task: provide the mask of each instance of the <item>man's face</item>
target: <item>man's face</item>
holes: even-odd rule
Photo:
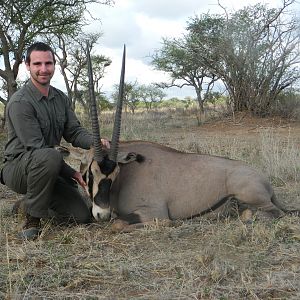
[[[37,83],[43,86],[45,86],[49,85],[50,81],[54,74],[55,68],[55,66],[52,53],[49,51],[33,51],[30,55],[30,64],[26,64],[27,69],[30,73],[31,79]]]

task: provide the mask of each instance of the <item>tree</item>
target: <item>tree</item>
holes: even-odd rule
[[[295,84],[300,77],[299,66],[299,24],[293,16],[288,16],[285,12],[290,5],[296,1],[293,0],[285,0],[282,7],[277,9],[269,9],[265,6],[260,4],[248,7],[233,13],[215,17],[211,20],[217,26],[212,26],[211,34],[203,40],[203,33],[208,28],[203,29],[203,25],[212,17],[205,15],[193,18],[189,23],[187,28],[189,32],[188,39],[189,49],[204,62],[206,66],[211,68],[211,72],[216,74],[223,82],[230,96],[232,106],[234,111],[248,110],[257,115],[265,115],[275,101],[277,96],[285,89]]]
[[[204,61],[202,61],[203,56],[199,56],[196,52],[191,50],[188,39],[183,38],[181,39],[163,39],[163,44],[162,48],[155,52],[152,58],[152,63],[156,69],[169,73],[171,80],[170,82],[159,83],[159,87],[167,88],[175,86],[181,88],[184,86],[190,86],[194,87],[197,97],[200,113],[198,116],[198,124],[201,124],[201,117],[204,111],[204,103],[206,100],[208,95],[213,88],[214,84],[219,78]]]
[[[300,38],[299,33],[299,22],[292,16],[287,14],[287,10],[296,0],[283,0],[282,7],[269,9],[263,5],[259,4],[245,8],[229,14],[216,15],[204,14],[191,18],[187,24],[187,33],[180,39],[163,40],[163,46],[153,56],[153,63],[156,68],[170,74],[171,82],[163,84],[165,87],[190,85],[195,88],[200,109],[203,113],[203,103],[208,100],[213,89],[214,83],[218,80],[222,81],[230,97],[230,104],[234,111],[248,110],[257,115],[265,115],[278,96],[283,90],[296,84],[300,77],[299,62],[300,58],[299,47]]]
[[[110,4],[111,0],[100,1],[98,0],[70,0],[66,1],[56,0],[30,0],[7,0],[1,1],[0,10],[0,55],[3,61],[3,69],[0,69],[0,76],[2,83],[2,87],[6,91],[5,96],[0,96],[0,101],[6,105],[7,101],[17,88],[17,84],[16,79],[19,71],[19,67],[23,60],[24,56],[24,49],[28,47],[35,39],[42,36],[55,34],[58,35],[70,35],[80,32],[81,29],[87,22],[84,14],[89,3]]]
[[[113,105],[109,100],[105,94],[104,96],[101,92],[101,94],[99,94],[97,103],[100,111],[108,110],[112,110],[113,109]]]
[[[163,98],[166,97],[166,93],[163,92],[162,88],[161,88],[154,84],[149,84],[151,85],[141,85],[137,87],[137,91],[140,99],[144,102],[147,110],[148,111],[152,108],[154,104],[159,102],[162,101]]]
[[[128,107],[134,115],[135,111],[135,110],[137,106],[140,101],[139,96],[138,83],[136,82],[133,83],[129,82],[125,82],[124,87],[124,98],[123,102],[125,107],[125,110],[126,112]],[[114,90],[112,94],[112,97],[115,102],[117,102],[118,97],[119,93],[119,85],[117,84],[115,85],[114,86]]]
[[[75,37],[56,36],[47,42],[57,49],[56,54],[56,58],[60,66],[60,71],[63,76],[69,99],[70,99],[74,108],[75,108],[77,102],[82,106],[87,114],[89,113],[88,93],[88,89],[86,53],[86,46],[88,41],[91,53],[101,33],[85,34],[83,33]],[[96,96],[100,98],[101,90],[100,80],[104,77],[105,68],[111,64],[111,60],[109,58],[102,55],[91,55],[91,58],[93,66],[94,88]]]

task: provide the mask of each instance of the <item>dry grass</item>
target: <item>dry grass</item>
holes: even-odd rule
[[[13,217],[10,212],[17,195],[0,186],[0,197],[4,199],[0,204],[0,299],[225,299],[300,299],[300,221],[298,217],[288,216],[276,221],[255,220],[251,225],[245,225],[238,219],[209,220],[208,216],[187,221],[177,221],[168,226],[158,221],[155,226],[149,226],[131,233],[121,234],[112,233],[109,223],[94,224],[89,226],[59,227],[53,225],[49,222],[45,222],[42,236],[36,242],[21,242],[15,238],[22,220]],[[261,169],[269,175],[274,185],[279,198],[287,205],[299,208],[299,155],[296,148],[299,143],[299,132],[292,127],[281,133],[281,127],[258,128],[254,131],[245,126],[239,135],[236,130],[222,131],[219,124],[215,129],[213,124],[201,127],[192,127],[193,120],[187,117],[176,118],[176,114],[158,115],[150,115],[141,114],[133,118],[129,114],[124,121],[121,135],[125,139],[141,139],[158,141],[181,150],[222,155],[243,160]],[[111,123],[109,117],[106,121],[107,128],[102,130],[109,136]]]

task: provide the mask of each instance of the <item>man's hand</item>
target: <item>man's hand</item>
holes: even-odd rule
[[[77,181],[79,185],[82,186],[82,187],[85,191],[87,186],[86,183],[83,179],[82,174],[80,172],[76,171],[72,177],[75,181],[76,179],[76,183]]]
[[[101,141],[102,145],[108,149],[110,149],[110,142],[106,139],[101,138]]]

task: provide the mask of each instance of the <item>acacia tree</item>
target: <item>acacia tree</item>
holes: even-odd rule
[[[287,14],[287,10],[296,0],[283,0],[282,7],[269,9],[263,5],[259,4],[245,8],[229,14],[216,15],[204,14],[191,18],[187,25],[187,33],[182,39],[164,40],[162,48],[154,56],[153,62],[156,68],[169,73],[172,79],[168,86],[174,85],[175,80],[186,80],[190,85],[195,86],[198,101],[205,102],[199,96],[199,91],[204,92],[205,101],[211,92],[211,88],[201,90],[195,83],[203,84],[202,79],[211,78],[213,86],[214,80],[220,79],[225,86],[230,97],[230,103],[233,111],[249,110],[254,114],[263,115],[267,113],[272,104],[283,90],[296,84],[300,77],[299,64],[300,55],[299,50],[299,22],[292,16]]]
[[[191,20],[188,26],[189,36],[189,48],[195,55],[206,58],[203,60],[213,73],[217,74],[222,80],[230,96],[232,106],[234,111],[250,110],[253,114],[265,115],[280,93],[285,89],[295,84],[300,77],[299,64],[299,24],[294,17],[285,14],[288,7],[296,1],[292,0],[283,1],[283,7],[276,9],[269,9],[265,6],[260,4],[247,7],[234,13],[211,19],[215,29],[207,39],[203,39],[203,24],[207,24],[208,16],[202,15]]]
[[[212,72],[210,67],[206,65],[202,58],[205,59],[205,57],[199,57],[195,51],[191,51],[188,39],[185,37],[181,39],[163,39],[163,44],[162,48],[155,52],[152,58],[152,63],[156,69],[169,73],[171,80],[168,82],[158,83],[159,86],[164,88],[175,87],[181,88],[185,86],[192,86],[195,90],[199,107],[199,113],[197,117],[199,125],[201,122],[201,118],[204,111],[204,103],[207,99],[207,97],[213,88],[214,84],[219,78],[214,72]]]
[[[154,104],[159,102],[162,101],[163,98],[166,97],[166,93],[163,92],[162,88],[154,84],[149,84],[151,85],[141,85],[137,87],[137,91],[140,99],[144,102],[147,110],[148,111],[152,108]]]
[[[70,0],[66,1],[56,0],[33,0],[29,1],[25,0],[7,0],[1,1],[0,10],[0,56],[3,61],[3,67],[0,71],[0,75],[2,88],[5,92],[3,96],[0,96],[0,101],[5,105],[12,94],[16,91],[17,87],[16,79],[19,71],[19,67],[23,60],[24,56],[24,49],[38,37],[54,34],[61,35],[71,35],[81,30],[82,26],[87,23],[84,14],[89,3],[112,4],[112,0]]]
[[[123,101],[125,109],[125,112],[127,112],[128,107],[133,114],[134,114],[138,104],[139,104],[140,100],[140,96],[138,87],[139,87],[138,83],[136,82],[125,82],[124,87]],[[113,91],[111,96],[115,103],[118,101],[119,89],[119,85],[117,84],[115,85],[114,86],[114,91]]]

